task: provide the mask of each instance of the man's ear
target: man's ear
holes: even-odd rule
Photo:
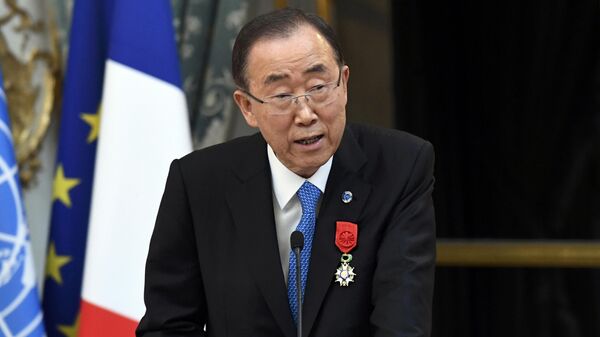
[[[238,106],[244,117],[246,122],[249,126],[254,128],[258,127],[257,121],[253,111],[253,107],[254,107],[253,103],[245,93],[238,89],[234,91],[233,96],[234,100]]]
[[[349,68],[347,65],[344,65],[342,69],[342,73],[341,74],[344,87],[344,89],[347,93],[347,89],[349,77],[350,73]]]

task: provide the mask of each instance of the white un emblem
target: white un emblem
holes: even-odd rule
[[[44,336],[42,316],[40,309],[34,274],[34,270],[29,242],[27,226],[25,221],[23,207],[21,200],[17,166],[13,150],[10,129],[7,122],[7,115],[3,97],[0,97],[0,336]]]

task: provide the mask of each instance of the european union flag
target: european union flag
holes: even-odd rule
[[[29,239],[29,234],[22,202],[17,162],[15,157],[5,93],[1,87],[3,80],[0,72],[0,336],[23,336],[28,337],[45,336],[42,312],[40,306]]]
[[[113,1],[96,1],[82,0],[75,1],[72,18],[71,32],[63,99],[56,170],[53,189],[51,226],[48,247],[43,307],[46,314],[45,318],[46,328],[49,337],[77,337],[83,269],[84,263],[97,140],[101,107],[102,85],[107,51],[105,42],[109,33],[105,24]]]

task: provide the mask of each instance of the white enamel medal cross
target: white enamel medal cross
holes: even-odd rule
[[[340,286],[344,286],[344,287],[348,286],[350,282],[354,282],[354,276],[357,276],[354,272],[354,268],[349,265],[352,259],[352,254],[342,254],[341,261],[341,265],[337,269],[335,275],[335,282],[339,282]]]

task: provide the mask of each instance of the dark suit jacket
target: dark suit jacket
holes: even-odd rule
[[[260,133],[192,153],[172,163],[151,242],[146,269],[145,299],[147,310],[137,330],[137,336],[250,336],[295,337],[295,328],[288,304],[286,287],[280,262],[272,204],[272,184],[265,142]],[[435,222],[431,195],[433,186],[433,148],[428,142],[403,132],[350,125],[346,129],[340,146],[335,155],[318,216],[303,307],[304,336],[324,337],[409,336],[429,336],[430,329],[435,253]],[[352,252],[352,265],[358,276],[347,288],[333,282],[341,254],[334,242],[336,221],[349,221],[358,224],[358,245]],[[343,191],[352,191],[354,198],[347,205],[341,201]]]

